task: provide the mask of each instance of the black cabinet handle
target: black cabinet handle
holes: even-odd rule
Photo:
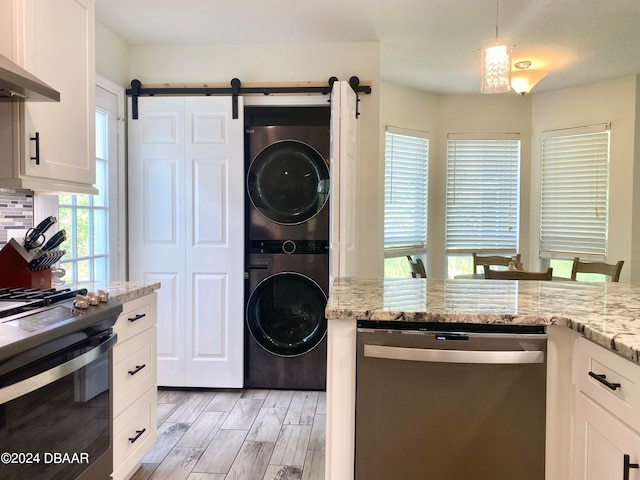
[[[30,137],[30,140],[35,141],[35,157],[30,157],[31,160],[35,160],[36,165],[40,165],[40,153],[39,136],[39,132],[35,132],[35,137]]]
[[[144,427],[142,430],[136,430],[136,434],[134,437],[130,437],[129,440],[132,444],[135,443],[146,430]]]
[[[128,318],[129,323],[130,322],[134,322],[146,316],[146,314],[138,314],[134,316],[136,317],[130,318]]]
[[[624,454],[623,476],[623,480],[629,480],[630,473],[630,469],[636,469],[640,468],[640,465],[637,463],[630,463],[630,457],[628,454]]]
[[[591,371],[589,371],[589,376],[590,376],[596,380],[609,388],[613,390],[616,390],[617,388],[621,388],[621,384],[619,383],[612,383],[606,380],[606,375],[602,374],[597,374]]]
[[[134,375],[141,371],[142,369],[146,367],[146,364],[142,364],[144,365],[136,365],[135,369],[133,370],[128,371],[129,375],[133,376]]]

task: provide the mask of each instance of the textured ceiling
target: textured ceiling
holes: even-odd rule
[[[480,73],[479,49],[483,41],[495,37],[496,17],[496,0],[326,0],[319,2],[302,0],[96,0],[97,19],[122,37],[131,45],[145,45],[380,42],[381,76],[383,80],[436,93],[479,93]],[[534,61],[532,67],[547,70],[549,74],[536,86],[535,91],[555,90],[623,76],[640,74],[640,0],[501,0],[498,9],[499,36],[512,39],[514,61],[525,59]]]

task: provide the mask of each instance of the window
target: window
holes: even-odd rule
[[[405,255],[425,255],[427,246],[427,204],[429,144],[428,133],[388,126],[385,137],[385,175],[384,222],[385,276],[408,276],[408,266]]]
[[[474,251],[484,253],[516,254],[518,247],[520,139],[514,134],[476,136],[472,135],[450,134],[448,138],[447,151],[446,218],[446,251],[448,255],[469,254]]]
[[[59,195],[59,220],[60,228],[64,228],[67,234],[67,241],[61,246],[67,252],[59,264],[67,271],[66,276],[71,282],[84,281],[107,281],[109,277],[108,205],[108,113],[98,109],[95,114],[96,134],[96,188],[101,192],[97,195]]]
[[[608,190],[609,179],[609,144],[610,138],[608,125],[603,124],[586,127],[548,132],[542,135],[542,157],[540,231],[540,256],[546,258],[571,259],[575,256],[595,260],[605,261],[607,244]]]

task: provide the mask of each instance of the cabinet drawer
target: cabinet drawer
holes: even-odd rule
[[[114,331],[118,336],[118,341],[121,343],[151,327],[156,324],[156,292],[127,302],[123,303],[123,311],[119,317],[114,327]]]
[[[640,367],[625,359],[583,338],[579,338],[576,343],[573,371],[573,380],[578,390],[583,392],[623,421],[635,430],[640,432]],[[604,381],[608,382],[612,386],[607,386]],[[600,376],[600,381],[593,376]]]
[[[157,412],[157,393],[155,388],[150,390],[122,413],[115,418],[113,428],[113,455],[114,467],[113,480],[124,480],[137,466],[144,455],[155,443],[157,436],[156,420]]]
[[[157,376],[156,367],[156,328],[155,326],[123,343],[118,343],[114,349],[113,356],[113,380],[114,402],[114,416],[116,416],[125,408],[149,389],[156,387]]]

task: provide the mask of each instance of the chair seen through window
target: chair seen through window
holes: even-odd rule
[[[480,266],[484,267],[485,265],[492,266],[497,266],[508,267],[513,257],[517,257],[516,258],[519,264],[521,261],[521,255],[522,254],[518,253],[512,256],[504,256],[488,255],[486,256],[478,255],[474,252],[472,253],[473,261],[473,272],[474,274],[478,273],[478,267]]]
[[[412,278],[425,278],[427,277],[425,268],[422,259],[418,258],[414,259],[412,256],[408,255],[407,256],[410,268],[410,273]]]

